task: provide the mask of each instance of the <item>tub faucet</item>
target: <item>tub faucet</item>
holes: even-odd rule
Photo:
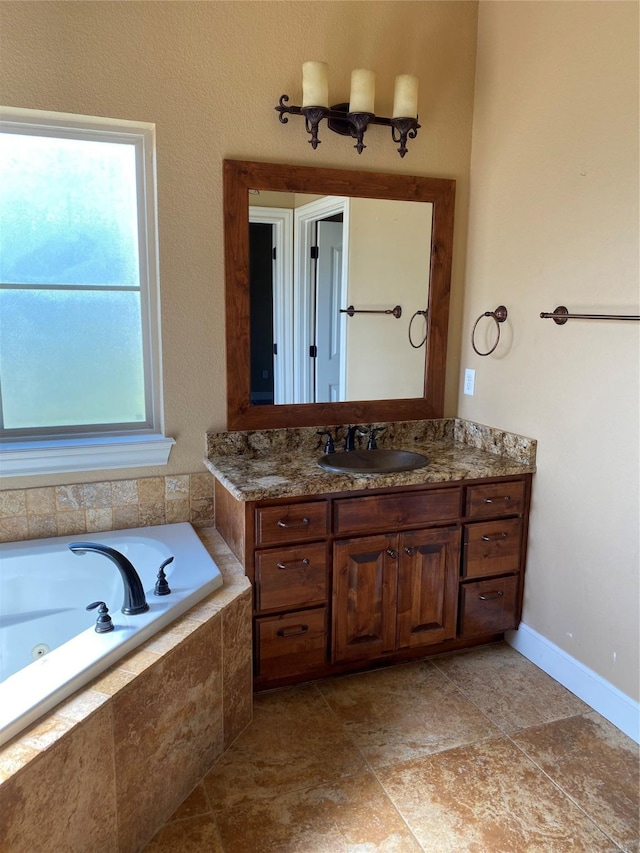
[[[124,599],[121,612],[127,615],[136,615],[144,612],[149,609],[140,577],[133,565],[122,553],[110,547],[101,544],[89,542],[75,542],[68,545],[69,549],[75,554],[80,555],[89,552],[93,552],[102,554],[114,563],[120,572],[124,587]]]

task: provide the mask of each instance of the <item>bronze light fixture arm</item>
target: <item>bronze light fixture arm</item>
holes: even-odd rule
[[[407,152],[407,140],[416,138],[420,125],[417,118],[390,118],[366,112],[348,112],[348,103],[337,104],[330,108],[322,107],[303,107],[295,105],[288,105],[289,95],[282,94],[275,109],[279,114],[279,122],[288,123],[288,115],[304,115],[306,131],[311,135],[309,142],[315,150],[320,142],[318,135],[319,123],[326,118],[329,129],[341,135],[347,135],[357,140],[355,147],[360,155],[366,146],[364,142],[364,135],[370,124],[391,127],[393,141],[400,144],[398,152],[402,158]]]

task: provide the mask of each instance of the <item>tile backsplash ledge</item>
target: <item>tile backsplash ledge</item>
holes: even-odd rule
[[[195,473],[33,488],[0,491],[0,543],[59,536],[84,534],[177,522],[189,522],[196,526],[212,526],[214,519],[214,482],[210,472]]]

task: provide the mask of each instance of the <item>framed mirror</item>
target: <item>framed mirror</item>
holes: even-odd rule
[[[225,261],[228,429],[256,429],[443,417],[455,188],[453,180],[227,160],[224,164]],[[327,252],[334,257],[334,285],[331,297],[323,298],[316,282],[316,266],[307,271],[321,241],[331,245]],[[257,247],[262,240],[269,255],[278,234],[278,264],[271,255],[265,260],[266,284],[257,281]],[[331,379],[327,379],[327,366],[321,358],[324,339],[333,340],[341,357]],[[293,219],[298,225],[288,238],[286,231]],[[409,338],[409,323],[415,314],[412,332],[413,347]]]

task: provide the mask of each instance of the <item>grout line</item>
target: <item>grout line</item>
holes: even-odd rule
[[[508,739],[526,759],[531,764],[545,777],[551,782],[554,787],[580,811],[609,841],[614,844],[617,850],[625,851],[610,835],[586,810],[570,793],[563,788],[559,781],[557,781],[532,757],[517,743],[513,739],[512,735],[505,735]],[[539,728],[549,726],[562,721],[569,717],[530,727],[528,728]],[[528,729],[523,729],[511,734],[518,734]],[[578,714],[571,717],[582,716],[586,716],[583,714]]]

